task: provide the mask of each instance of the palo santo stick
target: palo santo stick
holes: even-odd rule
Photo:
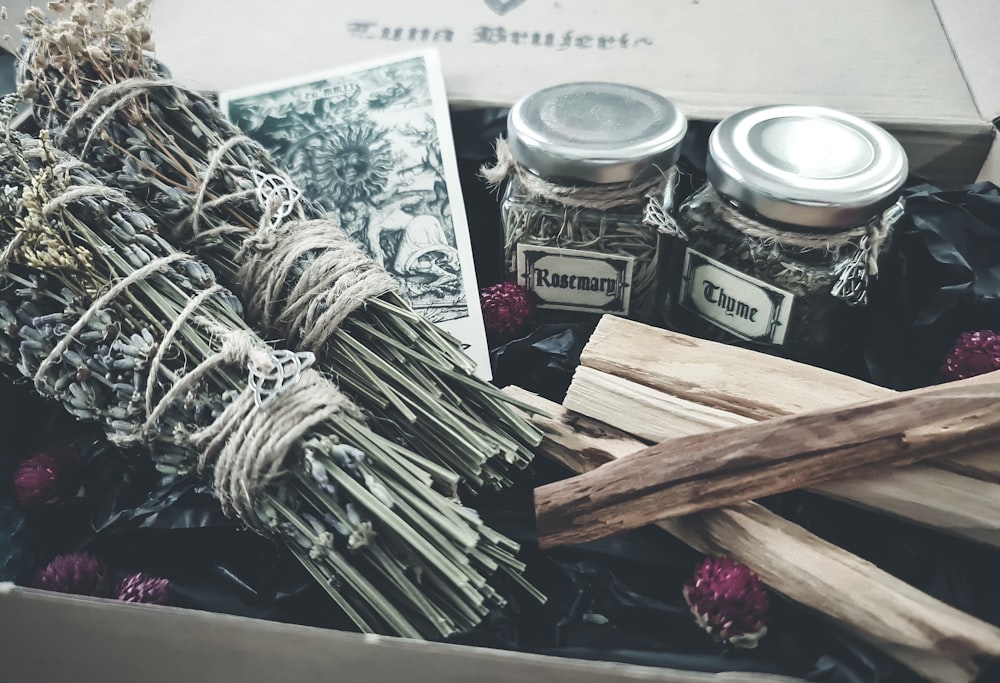
[[[986,476],[988,467],[1000,464],[995,455],[996,449],[991,447],[976,457],[965,453],[953,463],[948,458],[933,461],[940,466],[955,466],[955,473],[922,463],[878,473],[878,477],[855,477],[826,482],[809,487],[811,491],[875,511],[897,517],[984,544],[1000,547],[1000,487]],[[625,379],[586,367],[579,366],[562,405],[576,413],[596,419],[646,441],[643,446],[681,436],[726,428],[738,424],[750,424],[755,420],[672,396]],[[975,464],[979,466],[978,477],[963,476],[962,472]]]
[[[759,422],[761,419],[748,417],[674,396],[627,379],[581,365],[577,367],[563,403],[567,409],[606,423],[651,443]]]
[[[929,464],[961,474],[996,484],[1000,484],[1000,451],[994,447],[985,447],[981,448],[970,448],[956,456],[936,459]]]
[[[889,397],[896,393],[892,390],[819,368],[733,346],[696,338],[612,316],[603,316],[581,356],[581,365],[623,378],[679,398],[758,420]],[[1000,482],[1000,449],[991,448],[979,450],[973,449],[941,460],[942,467],[987,481]],[[967,381],[992,381],[987,374]]]
[[[540,545],[544,548],[593,540],[669,517],[716,508],[849,476],[859,476],[887,466],[909,464],[925,458],[953,455],[968,447],[1000,443],[1000,383],[957,383],[902,393],[878,401],[775,419],[753,424],[673,439],[648,448],[579,477],[536,488],[535,503]]]
[[[821,408],[847,405],[891,396],[896,392],[849,377],[811,366],[732,346],[700,339],[608,315],[602,317],[581,355],[581,365],[634,381],[665,393],[728,412],[760,420],[785,415],[793,415]]]
[[[750,567],[772,590],[829,618],[933,682],[966,683],[975,679],[990,660],[1000,657],[1000,630],[936,600],[852,554],[817,537],[754,503],[744,504],[656,523],[702,553],[727,555]],[[579,415],[521,389],[509,387],[505,390],[521,401],[528,402],[553,417],[532,419],[545,433],[540,452],[581,474],[644,447],[644,442],[603,423]]]

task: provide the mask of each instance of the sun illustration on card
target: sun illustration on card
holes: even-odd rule
[[[290,148],[287,159],[295,176],[305,185],[307,193],[322,198],[321,202],[329,208],[338,208],[358,202],[370,202],[387,188],[393,162],[390,145],[385,133],[373,125],[361,122],[346,124],[340,132],[313,135]]]

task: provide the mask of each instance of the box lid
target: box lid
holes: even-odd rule
[[[692,119],[718,120],[741,109],[764,104],[816,104],[836,108],[884,125],[906,146],[913,169],[933,181],[959,183],[975,179],[992,140],[992,128],[980,109],[990,109],[991,97],[971,92],[941,19],[971,4],[985,8],[996,0],[941,0],[941,17],[933,0],[842,0],[832,3],[791,0],[631,0],[626,4],[597,0],[471,0],[456,5],[452,0],[370,0],[364,3],[250,0],[174,0],[153,3],[153,28],[159,56],[178,79],[192,87],[220,91],[322,70],[397,52],[430,47],[439,49],[451,101],[457,105],[509,105],[533,89],[571,80],[609,80],[647,87],[673,100]],[[987,84],[987,60],[979,60],[968,71]],[[9,0],[11,18],[21,17],[28,0]],[[976,29],[974,22],[954,29],[956,37]],[[970,65],[977,49],[970,47]]]
[[[1000,30],[1000,7],[995,0],[936,0],[936,5],[943,25],[955,52],[956,56],[981,115],[986,120],[997,120],[1000,116]]]
[[[646,87],[672,99],[690,118],[714,120],[751,106],[780,103],[818,104],[844,110],[886,126],[904,142],[915,170],[934,180],[966,181],[974,178],[985,157],[992,131],[977,107],[932,0],[843,0],[833,3],[774,0],[750,3],[740,0],[632,0],[626,4],[596,0],[476,0],[457,6],[449,0],[373,0],[360,4],[284,0],[279,12],[267,0],[173,0],[154,4],[154,35],[159,55],[179,79],[195,87],[222,90],[326,68],[418,46],[440,50],[450,98],[457,105],[508,105],[534,89],[569,80],[612,80]]]
[[[1000,128],[1000,39],[1000,9],[995,0],[935,0],[940,17],[982,118]],[[1000,184],[1000,136],[996,136],[979,178]]]

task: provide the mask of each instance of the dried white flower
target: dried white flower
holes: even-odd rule
[[[36,85],[33,81],[25,81],[19,85],[17,91],[19,96],[27,100],[33,99],[38,95],[38,91]]]
[[[87,55],[93,62],[101,64],[107,64],[111,62],[109,55],[99,47],[95,45],[88,45],[86,48]]]
[[[28,22],[41,24],[45,22],[46,17],[43,11],[37,7],[33,6],[26,10],[25,14],[25,18]]]

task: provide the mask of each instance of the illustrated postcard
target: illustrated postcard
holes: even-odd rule
[[[437,53],[426,51],[219,94],[222,111],[250,137],[264,145],[307,197],[325,208],[360,245],[394,277],[416,311],[461,340],[478,367],[477,375],[489,380],[490,368],[469,231],[459,180],[446,93]]]

